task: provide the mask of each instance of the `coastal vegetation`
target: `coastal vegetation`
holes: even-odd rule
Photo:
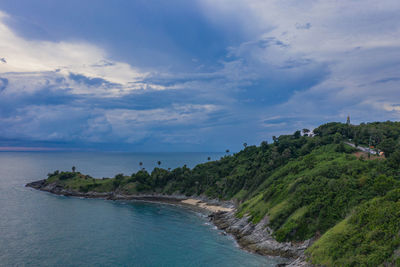
[[[375,266],[389,264],[400,266],[400,123],[387,121],[355,125],[336,123],[328,123],[320,126],[312,131],[305,129],[292,134],[273,137],[273,143],[269,144],[265,141],[258,146],[243,145],[244,149],[236,154],[227,154],[219,160],[199,164],[192,169],[184,166],[172,170],[160,168],[161,163],[150,173],[144,169],[130,175],[118,174],[113,178],[95,179],[76,171],[49,173],[46,183],[55,183],[64,188],[81,192],[115,192],[128,195],[152,193],[171,195],[178,194],[189,196],[205,196],[222,200],[232,200],[238,204],[237,217],[249,216],[252,222],[257,223],[267,216],[276,240],[298,242],[310,239],[316,240],[306,252],[309,261],[317,265],[336,266]],[[366,155],[356,156],[357,148],[350,145],[371,147],[375,150],[384,152],[384,156],[370,158]]]

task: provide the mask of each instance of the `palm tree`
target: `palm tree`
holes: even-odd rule
[[[139,165],[142,166],[143,166],[143,162],[139,162]]]
[[[211,157],[206,158],[208,159],[209,162],[211,159]]]
[[[225,152],[228,153],[231,151],[228,149],[227,148]]]
[[[72,166],[72,172],[75,173],[76,167],[74,166]]]
[[[244,148],[248,147],[247,146],[247,143],[245,143],[247,142],[243,143]]]
[[[161,165],[161,161],[159,161],[156,163],[160,166]]]

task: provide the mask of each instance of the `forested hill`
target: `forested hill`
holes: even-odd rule
[[[335,123],[324,124],[310,132],[306,129],[296,132],[292,135],[283,135],[273,138],[273,143],[262,142],[259,146],[247,146],[241,151],[232,155],[227,155],[219,160],[200,164],[190,170],[185,166],[171,170],[156,168],[150,173],[142,170],[129,176],[120,174],[111,179],[93,179],[80,173],[60,172],[49,174],[48,183],[56,182],[64,187],[82,192],[104,192],[115,191],[126,194],[153,192],[169,194],[203,195],[213,198],[236,201],[239,205],[237,216],[249,214],[255,224],[267,215],[277,241],[300,241],[312,238],[319,239],[306,252],[312,263],[330,266],[376,266],[386,263],[400,267],[400,122],[378,122],[358,125]],[[384,152],[385,156],[370,156],[366,153],[356,153],[357,149],[352,147],[346,143],[351,143],[362,146],[372,146],[376,149]]]

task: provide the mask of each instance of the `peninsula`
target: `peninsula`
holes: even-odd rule
[[[63,172],[57,171],[48,174],[48,178],[27,184],[27,186],[61,195],[94,198],[165,201],[207,209],[210,213],[210,219],[221,229],[234,235],[242,247],[263,255],[277,255],[292,259],[289,264],[293,266],[319,265],[330,266],[400,266],[400,123],[387,121],[356,125],[337,123],[327,123],[313,130],[304,129],[293,134],[274,137],[271,145],[264,141],[258,146],[244,146],[243,150],[232,155],[227,154],[219,160],[200,164],[191,169],[185,166],[170,170],[155,168],[151,173],[143,169],[131,175],[118,174],[111,178],[96,179],[78,172]]]

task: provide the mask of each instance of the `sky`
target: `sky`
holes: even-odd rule
[[[244,143],[257,145],[275,135],[286,134],[305,128],[311,129],[323,123],[334,121],[344,122],[349,114],[353,123],[400,119],[400,2],[396,0],[337,0],[333,1],[299,0],[131,0],[0,0],[0,150],[89,150],[154,152],[165,151],[238,151]]]

